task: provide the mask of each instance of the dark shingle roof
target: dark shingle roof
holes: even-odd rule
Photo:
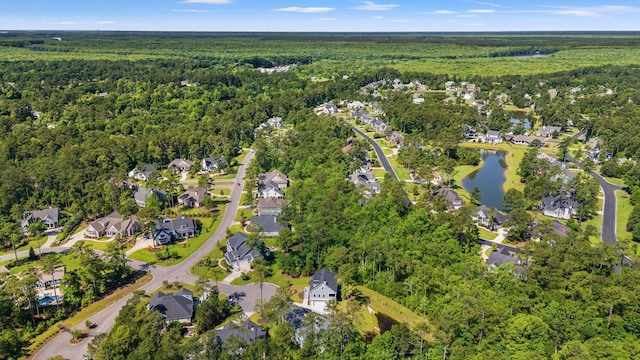
[[[260,326],[256,324],[250,320],[240,325],[231,322],[225,325],[222,329],[216,330],[216,336],[220,338],[223,343],[227,341],[228,338],[234,335],[238,337],[248,344],[253,342],[258,339],[266,337],[267,331]]]
[[[286,223],[279,222],[278,216],[272,215],[261,215],[257,216],[253,216],[251,219],[251,223],[252,227],[255,226],[261,226],[261,232],[268,233],[277,233],[281,229],[286,227]]]
[[[161,292],[156,293],[149,301],[149,308],[155,310],[160,311],[164,316],[166,321],[168,321],[191,318],[193,314],[193,295],[191,291],[183,288],[177,294],[165,294]]]
[[[313,287],[325,283],[331,289],[337,292],[337,282],[336,273],[332,272],[325,268],[317,271],[313,274],[311,281],[311,287]]]

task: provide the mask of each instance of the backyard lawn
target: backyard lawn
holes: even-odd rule
[[[47,240],[47,236],[43,236],[40,240],[36,239],[33,239],[28,242],[24,245],[20,246],[16,251],[21,252],[19,251],[29,250],[29,248],[33,248],[37,255],[38,251],[38,247],[43,245],[45,244]],[[0,254],[1,255],[11,254],[14,253],[14,249],[8,248],[10,249],[4,249]]]

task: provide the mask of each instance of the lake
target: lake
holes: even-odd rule
[[[504,195],[503,185],[506,179],[504,174],[506,168],[505,156],[507,152],[502,151],[480,150],[480,155],[483,161],[482,167],[465,177],[462,182],[463,187],[470,193],[476,185],[481,191],[481,203],[489,207],[494,207],[499,210],[505,210],[501,204],[502,199]]]

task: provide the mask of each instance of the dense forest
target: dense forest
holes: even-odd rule
[[[288,174],[292,181],[284,217],[295,231],[284,231],[277,240],[280,251],[272,259],[284,273],[296,277],[326,267],[338,273],[345,300],[358,298],[356,286],[368,287],[408,307],[425,320],[421,326],[398,325],[371,340],[356,332],[347,313],[336,311],[330,328],[301,349],[291,342],[290,328],[278,323],[269,339],[234,347],[215,342],[208,327],[199,336],[185,341],[178,326],[161,331],[162,320],[144,307],[142,293],[126,306],[116,324],[117,330],[94,348],[97,358],[226,358],[238,358],[238,347],[248,356],[289,359],[342,358],[399,358],[411,354],[423,358],[522,359],[640,358],[640,311],[638,269],[630,266],[617,275],[618,250],[609,245],[589,243],[590,232],[576,228],[563,238],[551,233],[525,248],[522,258],[531,264],[520,278],[509,265],[491,271],[481,262],[472,205],[450,212],[427,192],[411,205],[401,183],[386,176],[380,194],[365,202],[361,191],[346,180],[367,148],[345,154],[342,150],[353,131],[340,120],[314,115],[312,108],[327,101],[381,101],[385,120],[413,140],[398,155],[407,167],[425,174],[438,167],[445,174],[457,165],[478,164],[478,154],[458,147],[466,126],[500,130],[508,127],[508,114],[494,104],[496,96],[505,92],[512,106],[530,109],[538,125],[574,126],[603,140],[603,153],[631,160],[623,164],[609,162],[601,168],[606,175],[624,179],[635,207],[627,228],[640,238],[640,131],[640,95],[637,82],[640,66],[623,63],[595,66],[596,62],[565,69],[561,60],[558,72],[450,74],[406,69],[389,61],[424,61],[425,55],[413,59],[408,54],[437,48],[437,61],[476,60],[538,51],[559,53],[612,44],[631,47],[640,41],[634,35],[605,40],[597,36],[526,37],[526,41],[495,35],[477,38],[462,36],[413,36],[391,39],[351,36],[286,39],[274,34],[256,38],[146,34],[76,34],[61,42],[50,40],[51,34],[25,34],[0,41],[0,52],[9,59],[0,62],[0,237],[5,250],[24,240],[17,225],[24,211],[56,206],[64,213],[63,223],[89,220],[118,209],[128,193],[110,185],[139,164],[150,163],[162,168],[175,158],[234,157],[242,147],[252,146],[257,152],[249,176],[277,168]],[[94,252],[80,246],[70,255],[84,266],[68,275],[64,290],[69,312],[86,305],[131,275],[125,268],[121,248],[112,248],[107,262],[98,262]],[[34,277],[1,282],[3,311],[1,345],[8,355],[21,353],[15,346],[40,324],[30,321],[32,293],[18,292]],[[381,100],[358,90],[372,81],[396,78],[405,82],[418,80],[435,93],[425,95],[425,106],[414,106],[408,94],[398,93]],[[477,100],[486,100],[493,111],[487,116],[471,106],[446,104],[442,93],[448,80],[472,82],[480,89]],[[531,203],[544,192],[557,191],[531,150],[524,197]],[[292,129],[286,136],[254,139],[254,129],[271,116],[281,116]],[[574,184],[584,198],[586,218],[594,213],[594,182],[583,178]],[[254,66],[288,65],[299,64],[289,71],[270,74],[255,71]],[[374,55],[353,55],[373,42],[382,50]],[[123,338],[131,339],[128,347],[119,347]],[[264,47],[287,44],[279,51]]]

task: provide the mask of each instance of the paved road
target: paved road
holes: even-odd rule
[[[602,241],[610,244],[614,244],[617,242],[616,231],[616,200],[615,191],[622,189],[622,187],[611,184],[605,180],[602,176],[591,170],[590,175],[598,181],[604,193],[604,199],[603,214],[601,234]],[[578,167],[582,168],[582,165],[575,160],[570,154],[566,154],[566,159],[571,162],[575,163]]]
[[[139,289],[150,292],[162,286],[163,281],[177,281],[194,284],[198,278],[190,273],[189,269],[216,247],[216,243],[225,237],[226,231],[233,223],[238,208],[244,185],[244,178],[247,166],[254,156],[254,151],[246,156],[238,170],[236,181],[241,185],[235,187],[232,192],[229,203],[219,226],[206,243],[180,264],[170,267],[155,266],[135,261],[130,262],[130,266],[139,269],[147,269],[153,276],[152,281]],[[93,336],[109,332],[115,323],[115,319],[121,309],[131,297],[130,295],[114,303],[102,311],[92,316],[89,320],[98,325],[94,332],[90,333],[89,337],[79,344],[73,345],[68,344],[72,336],[68,333],[64,333],[56,337],[31,358],[35,359],[45,359],[59,354],[66,359],[77,360],[82,359],[87,351],[87,346]],[[246,313],[253,313],[256,302],[260,297],[259,285],[253,284],[242,286],[235,286],[227,284],[219,283],[219,290],[226,295],[233,295],[239,298],[239,304]],[[278,286],[264,282],[263,287],[263,295],[265,300],[269,299],[275,292]],[[83,329],[85,324],[81,324],[76,328]],[[50,250],[57,250],[55,247]]]
[[[373,147],[382,165],[387,172],[390,173],[391,177],[396,180],[400,180],[398,177],[379,144],[373,139],[368,136],[363,132],[359,129],[352,125],[347,123],[353,130],[355,132],[364,138],[369,141],[369,142]]]

